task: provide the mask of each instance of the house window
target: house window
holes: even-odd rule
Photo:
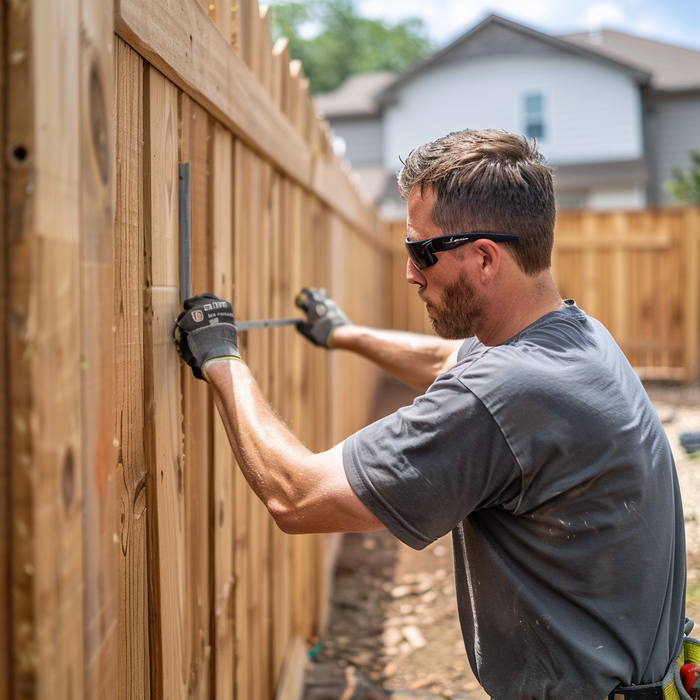
[[[525,126],[525,133],[528,138],[535,138],[541,140],[545,138],[544,107],[544,99],[542,93],[531,93],[524,96]]]

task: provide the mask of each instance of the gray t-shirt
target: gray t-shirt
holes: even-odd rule
[[[481,684],[497,700],[601,700],[616,686],[659,681],[680,650],[685,601],[685,547],[682,508],[674,463],[664,430],[638,378],[606,329],[572,303],[542,318],[502,345],[487,347],[474,338],[464,342],[458,363],[410,405],[362,430],[345,441],[343,460],[350,484],[367,507],[402,541],[418,550],[452,530],[459,615],[470,663]]]

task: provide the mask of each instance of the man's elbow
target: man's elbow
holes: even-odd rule
[[[303,510],[298,504],[285,503],[278,499],[271,499],[266,505],[268,511],[277,525],[284,533],[292,535],[299,534],[308,534],[320,532],[313,525],[308,518],[303,516]]]

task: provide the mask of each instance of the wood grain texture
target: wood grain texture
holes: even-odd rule
[[[81,443],[81,412],[80,225],[80,6],[77,0],[35,2],[32,15],[35,128],[36,139],[33,160],[35,179],[32,203],[34,227],[32,245],[31,288],[27,323],[33,352],[28,369],[33,392],[30,421],[33,456],[25,468],[30,475],[33,502],[28,517],[33,524],[33,560],[25,570],[31,576],[35,609],[34,625],[23,633],[35,640],[36,697],[60,700],[83,696],[83,613],[84,609],[83,554],[81,511],[83,498],[82,477],[84,464]]]
[[[81,349],[82,367],[81,428],[83,463],[83,516],[85,647],[85,696],[116,700],[118,688],[118,599],[115,476],[114,367],[112,318],[113,304],[114,219],[112,208],[115,164],[113,130],[111,122],[113,58],[110,48],[113,36],[113,3],[100,0],[81,0],[80,108],[81,134],[81,272],[82,284],[81,305],[82,330]]]
[[[35,113],[33,81],[30,58],[34,39],[32,31],[32,15],[11,4],[5,13],[7,45],[7,58],[14,53],[23,60],[6,61],[6,113],[5,134],[9,150],[5,186],[5,242],[7,254],[8,299],[12,314],[7,330],[9,434],[9,557],[8,584],[12,605],[9,614],[8,644],[5,649],[9,657],[8,691],[13,698],[35,697],[37,684],[36,645],[34,630],[36,616],[33,601],[33,578],[28,572],[33,570],[35,558],[34,548],[35,530],[32,513],[34,505],[31,470],[34,456],[34,446],[30,429],[32,402],[32,385],[27,351],[30,346],[29,303],[32,285],[31,265],[34,230],[32,217],[34,176],[31,162],[35,147]]]
[[[291,176],[308,186],[311,180],[309,151],[299,136],[274,108],[265,90],[198,5],[187,0],[152,0],[147,4],[134,0],[115,0],[115,31],[147,60],[161,71],[235,134]],[[239,3],[239,11],[242,22],[248,5]],[[255,26],[260,25],[255,2]]]
[[[172,338],[174,323],[179,312],[177,204],[178,180],[178,90],[153,67],[147,67],[144,73],[144,147],[145,151],[144,194],[145,263],[144,354],[145,435],[147,464],[146,493],[149,563],[149,596],[151,664],[151,695],[156,698],[185,699],[191,683],[188,626],[188,580],[185,531],[186,523],[181,396],[181,367]]]
[[[211,564],[212,636],[214,648],[213,669],[213,697],[225,699],[234,697],[234,560],[234,458],[222,423],[216,414],[213,418],[213,453],[210,500],[211,504]],[[210,216],[212,224],[212,291],[221,298],[231,299],[233,288],[232,266],[233,226],[233,141],[231,133],[219,124],[215,122],[211,139],[212,191]]]
[[[144,124],[143,60],[124,42],[115,36],[115,78],[116,184],[114,233],[115,427],[118,450],[116,469],[116,489],[118,501],[118,648],[118,697],[122,700],[148,700],[150,696],[149,619],[149,572],[147,545],[146,489],[147,471],[144,437],[145,384],[143,354],[143,293],[145,276],[143,254],[145,239],[144,221],[143,158]]]
[[[0,234],[0,297],[2,308],[0,308],[0,700],[9,700],[11,684],[10,643],[11,618],[10,613],[10,534],[11,517],[10,484],[11,450],[10,436],[11,426],[9,420],[12,408],[9,389],[9,352],[8,313],[11,298],[9,278],[10,247],[6,222],[5,195],[6,181],[6,162],[4,158],[0,165],[0,191],[4,192],[0,200],[0,220],[3,224]],[[7,85],[7,43],[5,35],[5,12],[0,14],[0,83],[4,89]],[[6,97],[3,89],[0,95],[0,132],[5,138],[6,114]]]
[[[250,489],[238,466],[234,473],[234,486],[235,548],[234,552],[235,580],[235,670],[236,698],[251,698],[251,680],[249,665],[251,654],[248,610],[249,592],[248,570],[249,544],[248,514],[250,499]],[[235,318],[250,318],[248,305],[249,301],[248,250],[252,243],[249,236],[248,205],[250,194],[250,183],[249,172],[252,155],[249,149],[241,142],[237,140],[234,145],[234,292],[233,302]],[[241,336],[240,348],[243,357],[248,357],[248,333]]]
[[[212,474],[210,428],[213,415],[212,397],[207,382],[195,379],[190,370],[183,366],[183,408],[185,439],[185,465],[184,478],[186,523],[185,528],[187,587],[187,625],[188,693],[189,697],[205,699],[209,693],[212,645],[210,624],[211,618],[209,575],[210,535],[209,480]],[[186,95],[182,95],[180,105],[180,162],[190,162],[191,169],[192,253],[192,294],[200,294],[212,290],[212,232],[210,226],[210,165],[209,161],[210,117],[203,109]]]
[[[276,44],[274,64],[269,52],[268,30],[265,19],[261,20],[257,3],[253,0],[241,0],[236,4],[237,41],[238,51],[234,51],[197,3],[186,0],[153,0],[146,4],[133,0],[115,0],[115,31],[147,60],[160,70],[252,149],[336,210],[355,228],[361,229],[371,237],[376,237],[377,214],[350,181],[328,145],[328,132],[322,129],[321,145],[313,140],[315,114],[310,105],[307,86],[302,88],[302,67],[298,61],[289,61],[282,44]],[[275,105],[278,98],[282,102],[281,114]],[[288,74],[280,80],[280,69]]]

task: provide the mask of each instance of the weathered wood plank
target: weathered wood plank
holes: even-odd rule
[[[118,661],[118,697],[122,700],[148,700],[150,696],[149,617],[146,487],[147,468],[144,447],[144,371],[143,352],[144,226],[143,155],[144,125],[143,62],[140,56],[119,38],[115,37],[116,192],[115,203],[114,293],[115,359],[115,426],[118,449],[116,487],[119,504],[118,557],[119,604],[118,609],[119,646]]]
[[[81,144],[82,295],[81,302],[82,332],[82,405],[81,416],[83,501],[84,601],[85,696],[108,700],[116,700],[118,688],[118,596],[116,528],[114,421],[114,368],[112,319],[113,305],[113,273],[114,225],[112,203],[114,180],[114,146],[111,120],[113,55],[109,48],[114,39],[112,2],[101,0],[81,0],[81,64],[80,68]]]
[[[225,700],[234,698],[234,631],[233,627],[234,581],[234,501],[233,486],[235,465],[232,452],[221,421],[216,414],[213,418],[213,471],[211,479],[212,490],[210,496],[212,507],[211,529],[212,537],[212,637],[214,641],[214,673],[213,696]],[[211,142],[212,182],[212,267],[213,293],[222,298],[231,300],[233,288],[232,270],[233,222],[233,141],[231,133],[215,122]]]
[[[151,693],[153,697],[185,700],[190,680],[190,659],[188,655],[187,564],[185,541],[185,497],[181,403],[181,367],[172,338],[174,323],[179,312],[177,204],[178,180],[178,117],[177,89],[151,66],[144,72],[145,134],[144,211],[145,247],[144,372],[146,458],[148,466],[146,493],[148,529],[151,652]]]
[[[186,0],[151,0],[145,4],[137,0],[115,0],[115,31],[147,60],[160,70],[237,136],[299,182],[308,186],[311,181],[309,149],[292,127],[274,108],[268,95],[199,6]]]

